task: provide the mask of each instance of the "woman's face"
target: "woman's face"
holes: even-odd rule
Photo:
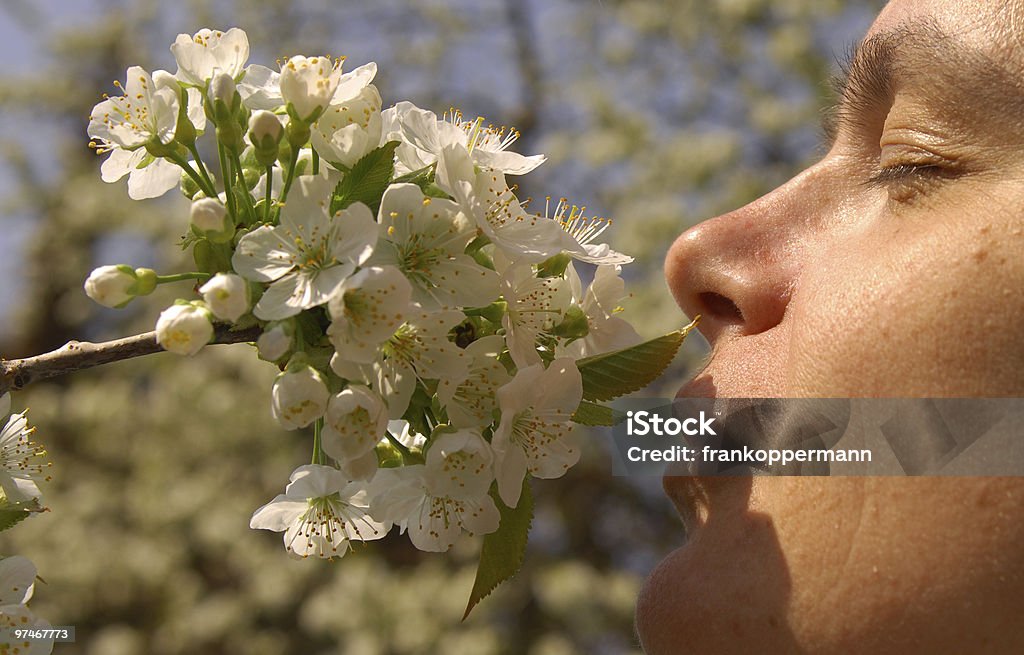
[[[665,275],[685,313],[704,316],[699,327],[714,349],[708,364],[680,395],[732,397],[903,397],[1024,396],[1024,3],[1014,0],[893,0],[881,13],[855,55],[837,118],[834,145],[822,160],[764,198],[684,232],[668,253]],[[665,478],[665,486],[688,526],[689,541],[660,564],[646,584],[638,604],[637,625],[647,653],[812,652],[1024,652],[1024,479],[968,478]]]

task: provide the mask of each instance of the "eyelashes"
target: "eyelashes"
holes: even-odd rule
[[[881,168],[865,181],[868,188],[886,188],[895,183],[902,183],[912,180],[926,178],[933,179],[944,175],[945,171],[940,166],[933,164],[898,164]]]
[[[886,191],[891,199],[902,202],[913,199],[928,192],[944,182],[960,176],[960,171],[944,166],[932,163],[920,164],[901,163],[880,168],[863,183],[868,189],[881,189]]]

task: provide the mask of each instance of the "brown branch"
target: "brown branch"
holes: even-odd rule
[[[22,389],[32,383],[92,367],[160,352],[164,349],[157,343],[155,331],[100,343],[71,341],[59,349],[36,356],[14,360],[0,360],[0,396],[10,391]],[[255,341],[259,337],[260,329],[256,327],[231,332],[229,325],[217,325],[211,344],[226,344]]]

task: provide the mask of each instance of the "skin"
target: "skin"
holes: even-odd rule
[[[703,314],[700,330],[713,346],[709,363],[680,395],[732,397],[916,397],[1024,396],[1024,109],[1024,3],[1012,0],[893,0],[881,13],[865,38],[897,58],[890,84],[851,83],[846,89],[837,138],[826,156],[786,184],[743,208],[700,224],[679,237],[665,260],[667,281],[686,315]],[[636,627],[648,655],[675,653],[1024,653],[1024,478],[665,478],[664,486],[687,526],[688,542],[665,559],[646,582],[638,602]]]

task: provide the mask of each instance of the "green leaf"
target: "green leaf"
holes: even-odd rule
[[[602,426],[609,427],[622,422],[625,418],[625,414],[622,412],[609,407],[585,401],[582,401],[571,419],[574,423],[590,426]]]
[[[674,358],[684,339],[699,321],[699,315],[693,322],[681,329],[631,347],[582,359],[577,362],[583,381],[583,399],[591,401],[606,401],[640,390],[658,378]]]
[[[2,509],[0,512],[0,531],[6,530],[12,527],[29,516],[30,512],[26,510]]]
[[[356,202],[362,202],[368,206],[375,215],[378,211],[383,193],[391,182],[394,171],[394,152],[400,142],[391,141],[362,157],[343,178],[336,188],[331,205],[332,214]]]
[[[498,530],[485,536],[476,577],[463,618],[463,622],[479,602],[493,591],[498,585],[514,576],[520,568],[524,559],[528,536],[533,516],[533,503],[528,477],[523,480],[523,489],[517,508],[509,508],[502,502],[494,485],[490,491],[500,514],[500,524]]]
[[[36,500],[20,503],[11,503],[4,499],[0,499],[0,531],[6,530],[19,523],[30,515],[30,513],[44,511]]]

